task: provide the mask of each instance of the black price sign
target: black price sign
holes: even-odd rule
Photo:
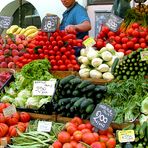
[[[0,16],[0,28],[6,29],[10,27],[13,19],[12,17],[4,16]]]
[[[47,32],[53,32],[57,29],[58,21],[58,16],[56,15],[52,15],[50,16],[46,16],[43,18],[41,27],[42,31]]]
[[[110,29],[111,30],[114,32],[116,32],[119,28],[123,20],[123,19],[117,16],[112,13],[111,13],[107,21],[106,20],[106,24]]]
[[[103,104],[98,104],[92,114],[90,118],[90,121],[93,126],[94,126],[98,129],[105,130],[109,127],[111,122],[112,122],[114,115],[115,117],[115,112],[110,106]]]

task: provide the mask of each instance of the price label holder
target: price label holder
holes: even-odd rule
[[[103,104],[98,104],[95,109],[91,115],[90,120],[91,124],[98,129],[105,130],[109,127],[111,122],[112,122],[114,115],[115,117],[115,112],[110,106]]]
[[[56,82],[58,80],[54,79],[50,79],[49,81],[34,81],[33,86],[33,96],[53,96],[54,92],[55,92],[55,88]]]
[[[112,13],[111,13],[107,21],[106,20],[106,24],[110,29],[111,31],[116,32],[119,28],[123,20],[123,19],[118,16],[117,16]]]
[[[142,51],[143,52],[140,52],[142,62],[143,61],[147,61],[148,59],[148,51]]]
[[[95,40],[91,37],[87,38],[84,42],[83,40],[83,45],[86,47],[91,47],[96,44]]]
[[[57,15],[51,15],[49,16],[45,16],[42,21],[41,28],[42,31],[45,32],[50,32],[48,33],[53,32],[57,29],[58,24],[58,20],[59,20]]]
[[[37,131],[44,132],[50,132],[51,131],[52,123],[53,122],[44,121],[40,121],[39,120],[38,125]]]
[[[13,17],[4,16],[0,16],[0,28],[6,29],[10,27],[12,23]]]
[[[131,142],[135,141],[135,135],[134,130],[120,130],[122,131],[118,131],[118,138],[120,143],[124,143]]]
[[[7,108],[3,109],[3,113],[5,117],[12,116],[15,112],[16,114],[16,107],[13,105],[8,106]]]

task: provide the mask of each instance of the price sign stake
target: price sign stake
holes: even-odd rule
[[[134,130],[121,130],[123,131],[118,131],[118,138],[120,143],[132,142],[135,141],[135,135]]]
[[[140,52],[142,62],[143,61],[147,61],[148,59],[148,51],[142,51],[143,52]]]
[[[98,129],[105,130],[107,129],[112,121],[114,116],[115,116],[115,112],[110,106],[103,104],[98,104],[92,114],[90,118],[90,121],[92,125]]]
[[[111,30],[114,32],[116,32],[120,26],[123,20],[123,19],[118,16],[117,16],[112,13],[111,13],[108,20],[107,19],[106,24],[110,29]]]
[[[39,120],[38,125],[37,131],[44,132],[50,132],[51,131],[52,123],[53,122],[44,121],[40,121]]]
[[[96,44],[95,40],[91,37],[90,37],[84,41],[83,40],[83,44],[86,46],[84,47],[90,47]]]
[[[53,95],[55,91],[55,89],[56,79],[51,79],[48,81],[34,81],[33,88],[33,96],[41,96],[39,95],[44,96],[53,96]]]
[[[58,23],[58,16],[56,15],[51,15],[49,16],[45,16],[42,21],[41,28],[42,31],[45,32],[53,32],[57,29]]]
[[[16,114],[16,107],[13,105],[8,106],[7,108],[3,109],[3,113],[5,117],[12,116],[15,112]]]

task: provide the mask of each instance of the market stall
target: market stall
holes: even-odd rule
[[[102,24],[101,29],[96,37],[92,37],[86,36],[82,39],[77,39],[74,32],[66,33],[68,32],[58,30],[56,25],[58,24],[56,15],[52,15],[45,19],[40,29],[33,25],[23,28],[17,25],[1,25],[6,29],[6,33],[4,37],[0,36],[0,146],[14,148],[35,148],[39,147],[48,148],[125,148],[131,147],[138,148],[147,148],[148,134],[148,38],[147,5],[139,3],[136,7],[130,9],[124,15],[125,19],[120,18],[121,13],[111,14],[105,24]],[[54,25],[49,29],[46,27],[51,20]],[[6,20],[11,22],[11,18],[3,17],[0,19]]]

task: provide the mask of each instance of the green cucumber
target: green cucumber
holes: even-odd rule
[[[115,59],[111,67],[111,73],[114,73],[115,69],[118,64],[119,60],[119,58],[115,58]]]
[[[103,93],[107,91],[107,87],[102,85],[97,85],[94,89],[95,92],[99,93]]]
[[[69,81],[69,83],[73,84],[71,85],[76,85],[81,83],[82,81],[79,77],[75,77],[75,78]]]
[[[81,98],[75,102],[73,106],[76,108],[80,107],[81,103],[85,100],[86,100],[86,97],[83,97]]]
[[[80,108],[82,109],[86,109],[88,105],[93,104],[94,103],[92,99],[86,99],[82,102],[81,103]]]
[[[75,98],[71,98],[71,103],[73,103],[80,99],[79,97],[73,97]]]
[[[71,101],[71,98],[62,98],[64,99],[60,99],[58,102],[58,106],[59,104],[60,106],[68,103]]]
[[[73,96],[79,96],[80,94],[79,90],[74,90],[72,93]]]
[[[74,75],[70,75],[60,80],[60,85],[62,85],[62,86],[67,84],[70,80],[74,79],[76,77]]]
[[[77,87],[79,89],[81,89],[91,84],[91,82],[87,80],[83,80]]]
[[[82,89],[81,88],[81,92],[82,92],[85,93],[83,92],[93,91],[93,90],[95,87],[95,85],[93,84],[91,84],[87,86]]]
[[[85,111],[87,112],[85,113],[92,113],[95,107],[95,105],[93,104],[89,104],[91,105],[88,105]]]

